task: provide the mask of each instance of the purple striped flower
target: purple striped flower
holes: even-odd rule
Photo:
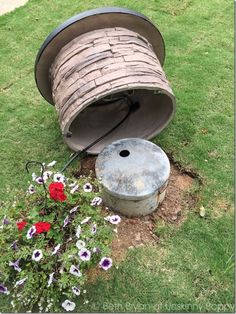
[[[14,262],[10,261],[9,264],[9,266],[13,267],[14,269],[15,270],[19,272],[21,272],[21,268],[19,267],[19,263],[20,259],[19,259]]]
[[[17,242],[19,241],[15,240],[11,245],[10,248],[14,249],[12,250],[17,250],[18,249]]]
[[[102,202],[102,198],[100,197],[95,197],[91,202],[91,206],[99,206]]]
[[[57,244],[59,245],[56,245],[51,255],[53,255],[57,254],[57,253],[61,246],[61,244]]]
[[[94,234],[97,232],[97,225],[95,224],[93,224],[91,229],[91,233]]]
[[[5,215],[3,220],[3,222],[2,220],[3,225],[7,225],[11,223],[10,222],[9,220]]]
[[[67,311],[72,311],[74,310],[76,305],[75,304],[75,303],[69,300],[65,300],[62,304],[62,307]]]
[[[70,210],[70,214],[71,214],[77,211],[79,207],[80,206],[76,206],[74,207]]]
[[[91,256],[91,252],[87,249],[86,248],[82,248],[79,252],[78,254],[81,259],[81,260],[85,261],[89,261]]]
[[[31,184],[28,188],[28,193],[31,194],[35,193],[36,189],[35,189],[34,185]]]
[[[36,232],[36,228],[37,227],[33,226],[28,230],[26,237],[27,239],[31,239]]]
[[[101,251],[98,247],[94,247],[92,250],[93,253],[100,253]]]
[[[76,266],[72,265],[71,265],[70,269],[70,273],[78,277],[81,277],[82,275],[82,274],[78,268]]]
[[[119,224],[121,220],[120,216],[118,215],[110,215],[112,216],[108,216],[104,218],[104,219],[108,221],[112,224]]]
[[[22,286],[27,279],[27,277],[26,277],[18,281],[17,280],[14,287],[21,286]]]
[[[86,183],[83,187],[84,192],[91,192],[92,190],[92,185],[90,183]]]
[[[43,256],[42,251],[43,250],[36,250],[38,249],[34,250],[33,254],[32,255],[32,260],[38,261],[42,259]]]
[[[37,177],[35,180],[37,183],[41,185],[41,183],[42,185],[44,181],[42,177]]]
[[[72,287],[72,290],[75,295],[79,296],[81,292],[79,288],[75,287]]]
[[[66,226],[69,222],[69,216],[65,216],[67,217],[65,218],[63,224],[63,228],[66,227]]]
[[[8,295],[9,293],[8,288],[7,290],[7,286],[6,288],[3,284],[0,284],[0,293],[7,294]]]
[[[102,269],[107,270],[110,268],[111,268],[112,264],[112,259],[107,257],[103,257],[100,262],[99,265]]]

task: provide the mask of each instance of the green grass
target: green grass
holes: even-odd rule
[[[165,72],[175,93],[177,101],[177,113],[171,125],[153,140],[185,167],[193,169],[202,176],[204,184],[200,194],[200,200],[197,208],[191,211],[182,226],[174,231],[169,226],[161,228],[161,244],[154,248],[143,248],[132,251],[118,269],[113,268],[111,279],[98,278],[98,282],[87,287],[88,304],[79,303],[79,310],[84,311],[136,311],[187,312],[196,311],[231,312],[234,299],[233,263],[234,259],[233,187],[234,183],[233,168],[233,50],[233,2],[225,0],[204,1],[200,0],[151,0],[147,1],[125,0],[92,0],[81,2],[76,1],[42,0],[31,0],[27,5],[9,14],[0,17],[1,56],[0,61],[1,72],[0,81],[0,142],[1,178],[0,182],[1,200],[10,200],[14,193],[14,189],[26,188],[28,179],[24,167],[25,162],[30,159],[48,162],[55,159],[62,166],[71,153],[63,143],[56,114],[53,107],[45,102],[35,86],[33,70],[36,54],[45,37],[57,26],[68,18],[84,10],[108,5],[127,7],[141,12],[149,17],[160,29],[165,39],[166,51]],[[200,218],[197,212],[201,205],[207,208],[206,217]]]

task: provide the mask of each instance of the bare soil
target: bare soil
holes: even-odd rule
[[[158,221],[164,220],[168,223],[179,225],[186,217],[188,209],[192,208],[197,203],[197,198],[196,194],[191,194],[190,190],[194,181],[193,177],[189,171],[187,173],[177,165],[177,166],[172,163],[171,166],[171,173],[169,183],[167,189],[166,196],[162,204],[160,204],[157,210],[151,214],[143,217],[133,218],[129,218],[122,216],[122,220],[117,226],[117,232],[112,244],[112,258],[117,262],[123,261],[128,251],[128,250],[137,247],[149,245],[155,245],[159,242],[159,238],[154,232],[156,225],[158,225]],[[93,156],[87,156],[82,160],[80,169],[76,174],[76,176],[85,175],[89,175],[95,177],[95,164],[96,158]],[[90,282],[94,280],[100,272],[97,268],[89,271]]]
[[[16,8],[24,5],[28,0],[0,0],[0,15],[2,15],[11,11],[12,11]]]

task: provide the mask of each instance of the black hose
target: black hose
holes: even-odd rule
[[[115,99],[112,103],[113,103],[119,100],[124,99],[128,100],[129,103],[128,106],[129,109],[125,116],[113,127],[107,132],[99,138],[97,139],[82,150],[74,153],[72,156],[68,161],[63,167],[61,171],[62,172],[64,172],[71,163],[80,156],[81,156],[88,151],[87,150],[99,142],[111,133],[116,129],[128,118],[131,113],[132,112],[136,111],[139,107],[139,103],[137,102],[133,103],[132,99],[126,95],[125,96],[119,99]],[[111,104],[111,102],[108,103]]]

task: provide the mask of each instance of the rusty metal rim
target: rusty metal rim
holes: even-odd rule
[[[162,55],[164,57],[158,59],[163,67],[165,56],[165,47],[164,40],[161,34],[154,24],[144,15],[135,11],[129,9],[117,7],[104,7],[86,11],[74,16],[67,20],[58,27],[52,31],[43,43],[38,52],[35,63],[34,72],[36,84],[41,94],[49,103],[53,104],[51,93],[51,86],[49,78],[49,71],[51,64],[47,67],[43,74],[39,72],[38,65],[42,58],[47,58],[47,56],[43,56],[44,51],[48,46],[50,49],[50,45],[54,41],[58,40],[58,44],[57,48],[52,52],[55,58],[60,50],[66,43],[60,46],[58,35],[74,24],[78,22],[78,30],[80,21],[89,17],[93,17],[93,15],[95,19],[97,15],[104,14],[109,14],[113,13],[133,15],[135,17],[143,19],[144,22],[148,22],[150,29],[155,30],[155,34],[150,41],[152,45],[159,40],[161,41],[161,47],[158,47],[158,51],[154,51],[158,56]],[[47,88],[40,87],[40,81],[47,82]],[[86,34],[86,31],[82,32]]]

